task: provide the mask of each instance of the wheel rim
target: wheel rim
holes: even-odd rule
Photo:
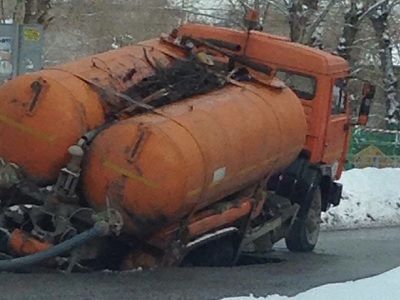
[[[321,221],[320,217],[321,213],[321,205],[320,196],[317,191],[315,193],[306,219],[305,226],[305,233],[307,241],[310,245],[314,245],[317,243],[319,235],[320,229],[320,225]]]

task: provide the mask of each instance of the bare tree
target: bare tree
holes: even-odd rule
[[[185,0],[185,12],[198,17],[195,21],[215,22],[224,25],[232,25],[241,27],[245,27],[244,17],[249,10],[257,10],[260,14],[260,18],[259,22],[262,27],[268,27],[268,22],[267,17],[270,12],[274,11],[286,17],[290,30],[290,36],[291,40],[305,44],[312,45],[320,45],[322,32],[321,26],[330,10],[338,2],[334,0],[240,0],[236,0],[216,1],[215,7],[199,7],[195,1]],[[181,8],[181,6],[177,6],[175,9]]]
[[[359,26],[362,20],[361,16],[363,16],[364,10],[364,6],[359,6],[356,0],[350,0],[350,6],[345,13],[344,20],[344,25],[342,35],[339,42],[338,51],[339,55],[340,55],[347,60],[350,61],[352,57],[351,54],[352,45],[353,45],[356,39],[357,34],[359,30],[360,26]]]
[[[21,24],[25,23],[24,22],[25,14],[25,0],[17,0],[16,3],[14,11],[13,16],[14,23]]]
[[[16,3],[14,15],[14,22],[21,24],[41,24],[47,26],[54,19],[50,14],[51,5],[50,0],[17,0]]]
[[[388,126],[393,127],[393,126],[398,127],[400,120],[400,106],[398,86],[398,80],[394,69],[392,49],[393,48],[389,31],[388,19],[394,6],[398,4],[398,1],[391,1],[387,0],[385,1],[380,1],[374,10],[369,15],[379,47],[379,53],[381,69],[384,76],[384,91],[386,102]]]
[[[310,23],[311,19],[314,15],[318,9],[319,0],[314,1],[310,0],[293,0],[291,1],[287,1],[288,16],[289,20],[290,30],[290,37],[292,41],[304,41],[307,31],[307,29]]]
[[[0,3],[0,9],[1,19],[1,23],[5,23],[6,19],[5,12],[4,0],[1,0]]]

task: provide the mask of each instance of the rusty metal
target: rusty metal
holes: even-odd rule
[[[6,161],[2,158],[0,158],[0,190],[7,190],[11,188],[20,182],[21,178],[20,170],[18,166],[16,164],[10,163]]]
[[[186,246],[186,251],[190,251],[197,248],[202,246],[205,245],[211,241],[213,241],[235,234],[237,234],[239,230],[237,227],[230,227],[222,229],[221,229],[214,232],[208,233],[201,236],[188,243]]]
[[[236,52],[241,51],[242,48],[240,44],[233,43],[222,41],[224,40],[210,39],[200,39],[203,41],[209,44],[211,44],[217,47],[226,49],[232,51]]]
[[[12,232],[8,243],[9,251],[15,255],[19,256],[23,256],[32,254],[40,252],[49,249],[52,245],[46,242],[42,242],[35,238],[20,230],[17,229]]]
[[[161,107],[194,96],[207,93],[221,88],[226,85],[227,65],[221,64],[216,65],[208,64],[203,60],[196,55],[185,60],[179,59],[167,66],[156,64],[155,69],[155,74],[151,76],[134,86],[123,92],[134,99],[141,99],[141,103],[149,104],[155,108]]]
[[[286,198],[278,196],[272,193],[268,194],[268,207],[270,210],[274,210],[270,217],[267,218],[257,225],[253,225],[246,233],[243,244],[247,244],[254,243],[257,251],[262,252],[269,251],[273,244],[280,240],[281,238],[285,237],[292,225],[296,217],[300,207],[298,204],[292,205],[290,201]]]
[[[140,104],[148,104],[151,102],[168,95],[168,91],[164,88],[158,91],[157,91],[141,100]],[[117,114],[119,119],[123,119],[133,115],[136,109],[144,107],[142,105],[136,104],[132,104]]]
[[[188,42],[192,42],[198,46],[204,46],[222,54],[231,59],[231,61],[235,63],[239,63],[256,71],[263,73],[267,75],[271,75],[273,69],[268,65],[257,62],[250,58],[242,55],[233,54],[227,51],[222,48],[217,46],[213,43],[207,42],[206,40],[196,39],[192,37],[185,37],[185,36],[181,39]],[[240,51],[239,49],[235,51]]]
[[[240,256],[245,245],[245,237],[247,233],[251,228],[252,221],[261,213],[260,207],[264,205],[266,200],[266,196],[264,192],[264,188],[267,183],[267,178],[258,184],[254,193],[251,203],[251,209],[244,219],[243,217],[238,233],[239,237],[239,241],[237,246],[235,250],[235,253],[233,258],[232,265],[235,265],[239,259]]]
[[[37,104],[39,100],[39,96],[41,93],[43,89],[43,84],[45,84],[42,79],[39,78],[39,80],[35,81],[32,82],[31,86],[32,90],[34,93],[32,100],[29,106],[29,112],[32,113],[36,107]]]

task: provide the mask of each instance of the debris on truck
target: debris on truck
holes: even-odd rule
[[[169,35],[19,77],[0,87],[0,194],[1,200],[0,223],[0,271],[12,271],[39,266],[72,270],[121,269],[189,264],[202,265],[234,265],[243,250],[251,245],[255,252],[268,251],[275,242],[285,237],[288,248],[293,251],[311,251],[317,243],[321,211],[340,203],[341,187],[336,181],[343,170],[350,129],[345,85],[340,85],[341,93],[333,93],[334,82],[347,80],[349,66],[342,58],[314,49],[292,43],[282,38],[255,31],[241,31],[188,23]],[[330,109],[337,104],[342,110],[334,114]]]

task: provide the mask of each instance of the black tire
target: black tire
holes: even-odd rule
[[[305,207],[301,207],[295,220],[290,230],[288,235],[285,240],[287,248],[293,252],[309,252],[313,251],[318,241],[319,234],[320,230],[321,216],[321,192],[319,187],[314,189],[312,200],[309,208]]]

